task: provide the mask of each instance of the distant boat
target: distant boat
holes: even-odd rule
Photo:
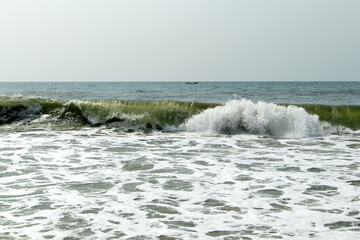
[[[186,82],[186,84],[198,84],[198,82]]]

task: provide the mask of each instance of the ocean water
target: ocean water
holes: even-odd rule
[[[180,82],[84,83],[0,83],[0,239],[232,239],[358,239],[360,226],[360,82],[200,82],[196,84],[187,84]]]

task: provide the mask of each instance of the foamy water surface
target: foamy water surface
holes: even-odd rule
[[[5,239],[255,239],[266,238],[301,239],[357,239],[360,231],[360,136],[351,134],[306,138],[280,138],[252,135],[222,135],[188,132],[164,133],[158,132],[146,133],[138,132],[130,133],[104,128],[87,128],[76,131],[37,131],[0,133],[0,238]]]

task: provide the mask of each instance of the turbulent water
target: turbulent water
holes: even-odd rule
[[[357,239],[360,229],[360,97],[360,82],[306,83],[201,83],[194,85],[179,83],[0,83],[0,239],[261,239],[265,238],[300,239]]]

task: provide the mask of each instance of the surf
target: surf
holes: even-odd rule
[[[182,127],[188,131],[193,131],[213,133],[239,134],[244,133],[262,135],[293,137],[308,137],[319,136],[323,134],[320,122],[318,116],[309,114],[302,108],[294,106],[281,106],[271,103],[260,102],[256,103],[245,99],[240,100],[234,100],[227,103],[225,105],[206,110],[200,114],[194,116],[188,120]]]
[[[275,136],[298,137],[305,137],[322,136],[326,127],[349,129],[357,132],[360,128],[360,106],[338,106],[307,104],[279,104],[263,102],[255,102],[245,99],[231,100],[224,104],[161,100],[66,100],[17,97],[0,97],[0,125],[12,126],[16,130],[30,130],[34,128],[69,130],[86,126],[91,127],[105,126],[127,130],[187,131],[220,134],[253,134]]]

